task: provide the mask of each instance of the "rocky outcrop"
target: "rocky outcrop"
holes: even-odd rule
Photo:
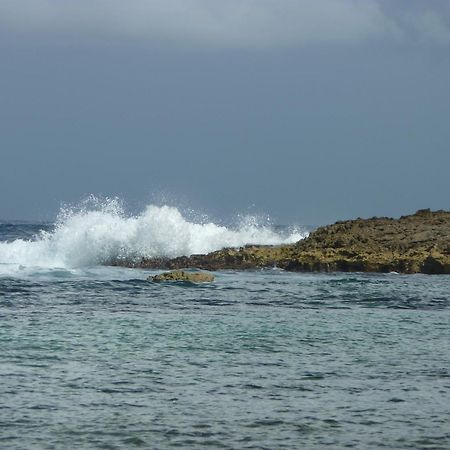
[[[385,272],[394,271],[404,273],[450,273],[450,212],[440,211],[421,210],[414,214],[397,219],[385,218],[359,219],[340,222],[318,229],[305,240],[295,244],[294,256],[286,264],[285,269],[292,270],[358,271],[371,272]]]
[[[272,267],[283,258],[287,257],[286,251],[291,246],[247,246],[240,248],[227,248],[204,255],[193,255],[189,257],[184,256],[171,259],[158,258],[142,259],[137,267],[156,269],[162,268],[171,270],[191,267],[203,270],[212,270],[233,269],[244,270],[257,268]]]
[[[305,239],[291,245],[273,246],[248,246],[236,249],[229,248],[203,255],[195,255],[170,259],[144,259],[137,264],[138,267],[176,269],[192,267],[207,270],[235,269],[242,270],[276,266],[291,271],[329,271],[387,272],[441,274],[450,274],[450,212],[440,210],[433,212],[427,209],[418,211],[414,214],[396,219],[383,217],[379,218],[349,220],[318,228]]]
[[[214,275],[202,272],[171,271],[163,273],[153,276],[148,277],[148,281],[158,282],[177,281],[198,283],[205,282],[210,282],[214,281]]]

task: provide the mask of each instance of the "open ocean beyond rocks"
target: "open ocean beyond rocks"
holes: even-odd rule
[[[102,266],[95,256],[100,250],[91,246],[102,238],[85,234],[103,222],[116,239],[100,247],[104,259],[108,252],[136,251],[138,230],[124,246],[122,227],[139,229],[139,225],[103,211],[103,216],[71,215],[55,227],[36,224],[0,223],[0,449],[197,449],[341,449],[450,449],[450,276],[379,274],[301,274],[272,270],[241,272],[229,271],[215,272],[216,282],[198,285],[178,283],[150,283],[145,278],[158,272]],[[209,224],[206,230],[218,246],[220,235],[228,241],[245,239],[252,233],[264,243],[298,238],[264,230],[215,230]],[[88,225],[77,242],[74,235],[84,220]],[[75,251],[83,240],[89,242],[82,256]],[[68,255],[74,255],[73,264],[68,264]],[[191,238],[197,229],[190,224]]]

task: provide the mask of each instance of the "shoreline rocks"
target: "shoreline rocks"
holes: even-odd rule
[[[158,258],[154,259],[143,258],[140,262],[128,265],[134,267],[158,269],[167,269],[196,268],[202,270],[222,270],[226,269],[243,270],[276,267],[290,271],[309,272],[394,272],[405,273],[450,274],[450,212],[441,210],[435,212],[426,209],[398,219],[379,217],[341,221],[317,229],[306,238],[294,244],[275,246],[250,245],[239,248],[227,248],[204,255],[183,256],[171,259]]]

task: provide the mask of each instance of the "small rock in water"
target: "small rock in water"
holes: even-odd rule
[[[170,281],[174,281],[195,282],[195,283],[202,282],[210,282],[214,281],[214,276],[211,274],[203,272],[197,272],[175,271],[162,273],[154,276],[147,277],[149,281],[158,282]]]

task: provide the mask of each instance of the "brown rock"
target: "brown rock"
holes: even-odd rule
[[[229,269],[242,270],[277,266],[283,269],[293,271],[317,271],[388,272],[393,271],[403,273],[450,274],[450,212],[441,210],[436,211],[418,210],[415,214],[394,219],[386,217],[340,221],[334,224],[318,228],[305,239],[291,245],[271,246],[261,246],[255,245],[238,248],[227,248],[204,255],[184,256],[172,259],[143,259],[139,262],[130,264],[134,267],[151,268],[179,269],[191,267],[206,270],[218,270]],[[120,265],[128,265],[122,261]]]
[[[210,282],[214,281],[214,276],[211,274],[203,272],[190,272],[182,271],[178,270],[178,271],[167,272],[163,273],[153,276],[148,277],[149,282],[150,281],[156,282],[175,281],[192,282],[196,283],[205,282]]]

